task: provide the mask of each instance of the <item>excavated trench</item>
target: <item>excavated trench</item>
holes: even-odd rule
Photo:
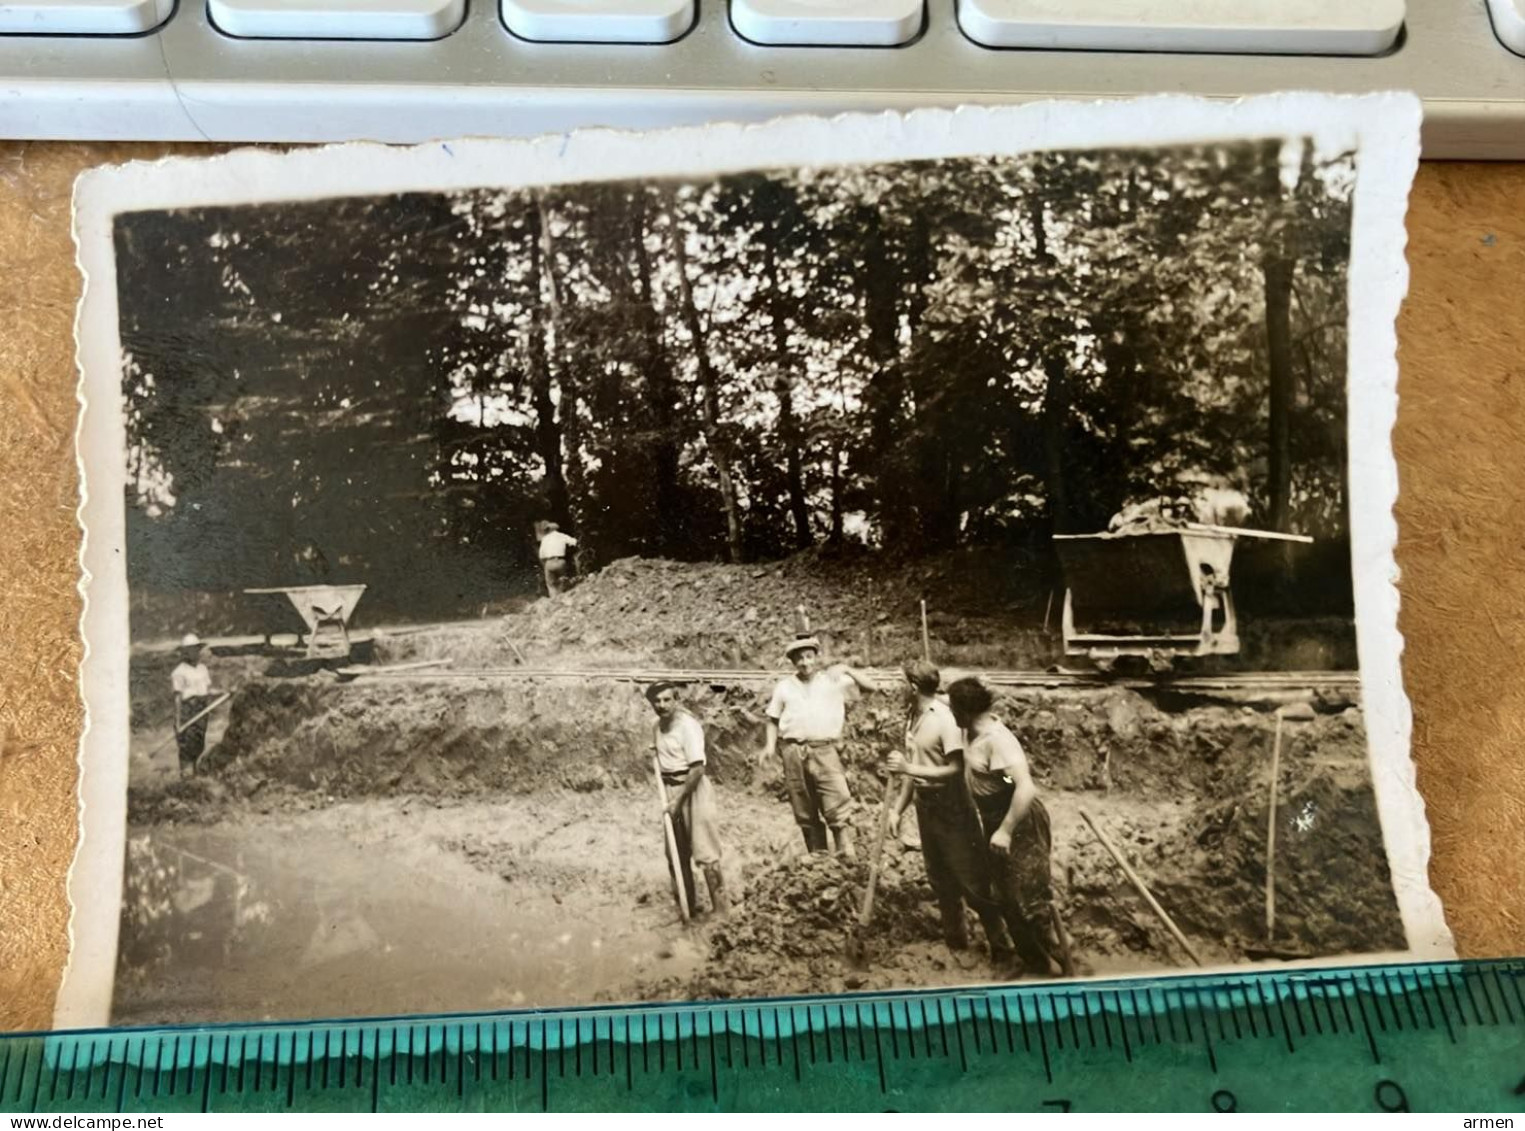
[[[322,676],[297,679],[251,678],[239,686],[221,743],[196,779],[139,774],[130,793],[129,817],[139,841],[220,832],[222,859],[249,860],[226,837],[290,841],[328,821],[349,832],[348,849],[322,848],[306,866],[287,858],[272,867],[324,869],[323,854],[372,853],[375,867],[413,865],[439,876],[432,896],[501,911],[423,921],[405,945],[426,945],[429,930],[534,938],[539,929],[596,938],[636,956],[613,967],[566,943],[556,977],[495,969],[492,999],[556,1005],[638,997],[722,997],[980,981],[990,972],[945,952],[919,851],[890,842],[865,965],[848,964],[845,952],[868,867],[802,856],[777,772],[753,764],[763,736],[763,694],[758,686],[690,687],[686,699],[706,729],[737,906],[729,919],[682,931],[667,892],[648,760],[651,714],[635,683],[560,680],[370,680],[344,686]],[[1265,952],[1317,956],[1402,949],[1403,941],[1378,824],[1359,708],[1337,696],[1311,697],[1283,727],[1277,802],[1277,927],[1268,940],[1264,918],[1269,778],[1275,721],[1270,704],[1147,696],[1111,688],[1026,690],[1004,694],[999,709],[1024,743],[1053,816],[1057,891],[1083,972],[1110,973],[1182,966],[1187,961],[1079,817],[1084,809],[1135,868],[1207,962],[1238,962]],[[152,859],[136,882],[129,862],[129,911],[124,917],[124,963],[133,963],[134,1017],[152,1018],[155,980],[174,964],[173,914],[149,912],[189,897],[154,887]],[[886,694],[854,705],[847,758],[865,839],[883,790],[875,765],[898,739],[900,703]],[[482,954],[446,945],[436,961],[457,963],[464,1009],[488,1000],[469,968]],[[409,835],[430,847],[405,859]],[[558,837],[576,841],[568,851],[547,849]]]

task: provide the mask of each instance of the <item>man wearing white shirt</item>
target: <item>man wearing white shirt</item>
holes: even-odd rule
[[[680,702],[676,684],[661,681],[646,688],[645,695],[657,716],[653,737],[657,766],[668,793],[668,814],[671,818],[678,860],[673,861],[676,879],[684,885],[688,908],[697,913],[693,867],[696,863],[705,875],[714,914],[724,915],[729,907],[721,867],[722,852],[715,792],[706,771],[705,737],[700,722]]]
[[[538,554],[548,594],[553,597],[564,590],[571,573],[571,552],[578,544],[576,539],[562,532],[556,522],[547,522],[539,541]]]
[[[841,743],[845,722],[847,696],[854,685],[865,692],[878,689],[866,675],[844,664],[818,669],[820,642],[813,636],[797,636],[785,651],[796,671],[777,684],[767,709],[767,737],[761,760],[780,755],[791,807],[810,853],[827,852],[826,828],[831,830],[837,852],[848,859],[854,857],[853,831],[848,821],[853,800],[841,761]]]
[[[201,659],[202,643],[195,633],[183,636],[179,649],[180,661],[172,671],[171,682],[175,700],[175,724],[181,777],[194,772],[204,750],[208,719],[203,713],[212,703],[213,691],[209,670]]]

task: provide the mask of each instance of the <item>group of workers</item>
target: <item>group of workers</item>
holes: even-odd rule
[[[1067,975],[1072,973],[1065,933],[1053,898],[1050,821],[1020,742],[994,712],[993,692],[976,677],[957,678],[944,691],[939,670],[926,660],[913,660],[903,665],[906,710],[902,743],[884,759],[889,788],[884,823],[873,835],[885,838],[899,827],[905,811],[914,804],[927,876],[938,902],[944,941],[954,953],[970,953],[967,908],[982,925],[993,966],[999,974]],[[847,663],[823,665],[819,639],[801,633],[784,648],[794,672],[777,682],[766,708],[766,742],[756,758],[760,766],[779,759],[789,803],[808,852],[855,858],[852,792],[842,759],[848,702],[859,694],[882,691],[876,680]],[[713,914],[728,911],[717,800],[706,766],[705,737],[701,723],[681,702],[679,684],[658,681],[644,690],[656,717],[651,744],[674,833],[672,870],[690,908],[696,908],[695,869],[703,873]],[[215,692],[198,637],[185,635],[171,677],[181,775],[194,773],[205,748],[207,720]],[[549,522],[541,530],[539,549],[546,589],[553,597],[566,586],[575,541]]]
[[[942,695],[940,671],[927,661],[915,660],[904,665],[906,711],[902,744],[884,761],[892,793],[876,837],[889,836],[914,803],[928,879],[937,899],[945,944],[958,955],[971,951],[966,909],[973,910],[983,928],[993,967],[1001,975],[1067,976],[1073,973],[1066,937],[1053,896],[1050,822],[1020,742],[994,712],[994,693],[975,676],[954,680]],[[842,760],[847,704],[856,693],[882,690],[871,677],[847,664],[822,665],[819,639],[801,634],[785,648],[794,672],[776,684],[767,708],[766,739],[758,764],[779,758],[794,818],[809,852],[856,856],[850,816],[855,803]],[[706,876],[715,914],[727,910],[715,793],[706,775],[703,726],[680,702],[677,685],[664,682],[650,685],[645,693],[657,716],[653,739],[657,765],[667,787],[678,857],[672,870],[694,908],[694,865]]]

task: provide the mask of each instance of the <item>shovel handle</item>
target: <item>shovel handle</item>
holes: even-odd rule
[[[679,858],[675,832],[669,811],[666,785],[662,778],[657,756],[653,754],[652,762],[658,795],[661,805],[661,813],[666,850],[682,921],[686,924],[690,921],[691,914],[682,877],[682,865]]]

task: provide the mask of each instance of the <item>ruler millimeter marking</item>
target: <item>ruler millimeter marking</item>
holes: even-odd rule
[[[0,1112],[546,1111],[937,1110],[1420,1111],[1525,1112],[1525,960],[1333,969],[844,997],[326,1022],[0,1035]]]

